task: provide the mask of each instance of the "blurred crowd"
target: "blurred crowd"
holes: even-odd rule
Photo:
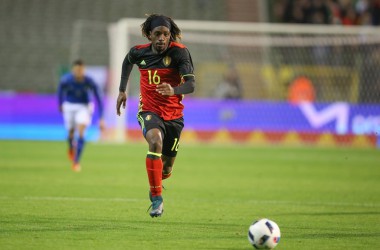
[[[321,24],[359,25],[380,25],[380,0],[273,0],[273,18],[275,22],[294,23]]]

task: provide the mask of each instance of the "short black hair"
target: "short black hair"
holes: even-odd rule
[[[159,14],[146,14],[146,16],[148,16],[145,22],[141,24],[142,35],[150,40],[149,37],[150,34],[152,30],[151,29],[151,21],[157,17],[163,17],[167,18],[170,23],[171,26],[170,31],[171,34],[170,41],[179,42],[179,41],[181,38],[181,31],[173,20],[169,17]]]
[[[72,66],[83,66],[84,65],[84,61],[81,59],[75,59],[77,60],[73,61]]]

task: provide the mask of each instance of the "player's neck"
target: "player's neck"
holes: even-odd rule
[[[76,82],[83,82],[84,80],[84,76],[78,77],[74,76]]]
[[[160,52],[156,50],[156,49],[153,45],[152,43],[151,45],[151,50],[152,50],[154,54],[163,54],[165,52],[167,52],[165,51],[169,48],[170,42],[167,47],[162,51],[160,51]]]

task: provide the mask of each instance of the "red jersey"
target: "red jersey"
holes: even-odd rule
[[[129,52],[127,56],[130,63],[138,65],[140,73],[140,97],[139,112],[147,111],[154,112],[164,120],[172,120],[177,119],[183,116],[183,109],[184,107],[182,103],[183,95],[164,96],[155,91],[158,84],[167,83],[174,87],[175,87],[183,83],[183,77],[187,75],[193,75],[193,63],[189,52],[185,46],[179,43],[171,42],[169,45],[167,50],[160,54],[155,54],[151,49],[151,43],[133,47]]]

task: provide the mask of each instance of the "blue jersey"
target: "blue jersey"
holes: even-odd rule
[[[95,83],[90,77],[84,75],[84,79],[81,81],[77,81],[72,73],[70,73],[65,75],[61,78],[59,86],[58,91],[59,104],[61,105],[65,102],[81,104],[89,104],[90,100],[90,93],[91,91],[94,95],[98,105],[100,116],[102,116],[103,112],[103,106],[98,86]]]

